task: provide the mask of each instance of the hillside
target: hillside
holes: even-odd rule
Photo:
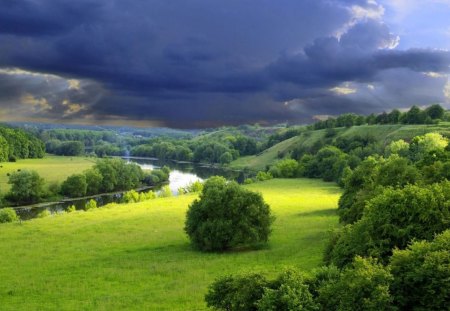
[[[260,191],[277,216],[268,248],[244,252],[212,253],[201,253],[191,249],[183,230],[186,208],[196,195],[187,195],[99,209],[93,211],[65,214],[13,224],[1,224],[0,247],[2,262],[0,266],[0,304],[2,310],[114,310],[122,309],[145,310],[202,310],[206,308],[203,299],[208,285],[219,276],[233,273],[260,272],[273,278],[284,265],[309,270],[320,265],[328,230],[338,226],[335,210],[340,191],[334,184],[316,180],[300,179],[283,180],[279,179],[246,186],[250,189]]]
[[[450,138],[450,122],[441,122],[436,125],[407,125],[401,124],[379,125],[368,125],[354,126],[347,128],[336,128],[336,134],[330,139],[335,140],[340,137],[350,138],[358,136],[365,137],[370,135],[382,144],[386,145],[392,141],[402,139],[409,142],[413,137],[431,132],[438,132]],[[325,139],[326,133],[326,129],[321,130],[311,130],[303,132],[301,135],[290,138],[279,143],[265,150],[257,155],[242,157],[230,163],[230,167],[237,169],[248,168],[254,170],[264,170],[267,166],[272,164],[277,161],[279,155],[284,156],[296,148],[301,148],[305,149],[311,147]]]

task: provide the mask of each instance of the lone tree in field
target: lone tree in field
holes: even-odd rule
[[[185,224],[185,230],[195,248],[204,251],[222,251],[238,247],[246,247],[267,242],[271,231],[270,227],[275,218],[271,214],[270,208],[264,201],[261,194],[250,191],[241,187],[235,182],[228,182],[222,177],[215,176],[207,180],[205,184],[199,200],[195,200],[189,207]]]

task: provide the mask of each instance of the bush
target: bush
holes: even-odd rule
[[[248,274],[250,275],[238,276],[226,276],[216,280],[214,283],[210,285],[207,294],[205,295],[205,299],[207,306],[219,310],[248,311],[257,310],[256,302],[263,296],[264,288],[268,285],[268,281],[262,276],[258,274]]]
[[[256,176],[256,180],[260,181],[264,181],[272,179],[273,177],[271,173],[262,171],[259,171]]]
[[[43,218],[47,217],[51,215],[51,212],[49,210],[45,209],[43,210],[37,214],[37,218]]]
[[[297,176],[298,176],[298,171],[299,167],[298,162],[292,159],[283,159],[275,164],[269,171],[270,174],[275,177],[282,178],[293,178]]]
[[[187,214],[185,225],[185,230],[195,248],[205,251],[221,251],[242,246],[246,247],[261,243],[267,242],[271,231],[270,227],[274,219],[271,214],[270,208],[264,201],[261,194],[250,191],[241,187],[235,182],[228,182],[222,177],[215,176],[210,178],[205,184],[199,199],[195,200],[189,207]]]
[[[71,213],[76,211],[76,209],[75,205],[70,205],[72,206],[69,206],[66,210],[67,213]]]
[[[12,208],[4,208],[0,209],[0,223],[4,223],[13,222],[19,220],[19,218],[17,215],[16,211]]]
[[[171,190],[170,187],[171,186],[166,185],[164,186],[163,186],[159,192],[158,198],[159,197],[163,198],[166,197],[171,197],[173,195]]]
[[[244,180],[244,184],[247,184],[245,185],[250,184],[251,184],[255,182],[255,180],[251,178],[247,178]]]
[[[124,203],[132,203],[139,202],[140,200],[140,194],[136,191],[134,190],[130,190],[130,191],[125,192],[122,199]]]
[[[94,199],[90,199],[85,205],[85,209],[86,211],[88,210],[97,208],[97,203]]]
[[[369,311],[396,310],[392,305],[392,298],[389,291],[389,288],[393,278],[387,269],[372,259],[364,259],[360,257],[356,257],[351,267],[346,268],[338,280],[331,280],[318,289],[319,295],[317,300],[321,305],[323,311],[341,311],[354,310]]]
[[[319,305],[315,302],[307,284],[306,284],[302,275],[293,270],[287,270],[280,275],[269,287],[264,288],[264,293],[260,300],[257,302],[258,310],[297,310],[314,311],[319,310]]]

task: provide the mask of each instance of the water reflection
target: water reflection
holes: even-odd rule
[[[181,187],[185,187],[196,181],[202,181],[214,175],[219,175],[224,177],[229,180],[235,180],[241,183],[252,174],[247,171],[238,171],[184,162],[165,161],[149,158],[133,158],[129,157],[124,160],[136,163],[144,170],[150,170],[160,168],[165,165],[171,169],[169,180],[169,186],[173,194],[176,195]],[[70,199],[55,203],[45,203],[32,206],[22,207],[16,208],[17,213],[21,219],[25,220],[37,217],[42,210],[49,210],[52,214],[65,211],[69,206],[74,205],[78,211],[84,208],[87,202],[91,199],[95,199],[98,207],[111,203],[120,203],[122,200],[123,192],[104,194],[82,199]],[[142,189],[138,189],[138,191],[147,191],[151,188],[146,187]],[[158,191],[158,188],[152,188],[153,191]]]

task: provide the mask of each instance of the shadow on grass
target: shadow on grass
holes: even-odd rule
[[[336,216],[337,214],[337,209],[333,208],[334,209],[327,209],[319,210],[308,212],[299,213],[298,216],[303,217],[323,217]]]

